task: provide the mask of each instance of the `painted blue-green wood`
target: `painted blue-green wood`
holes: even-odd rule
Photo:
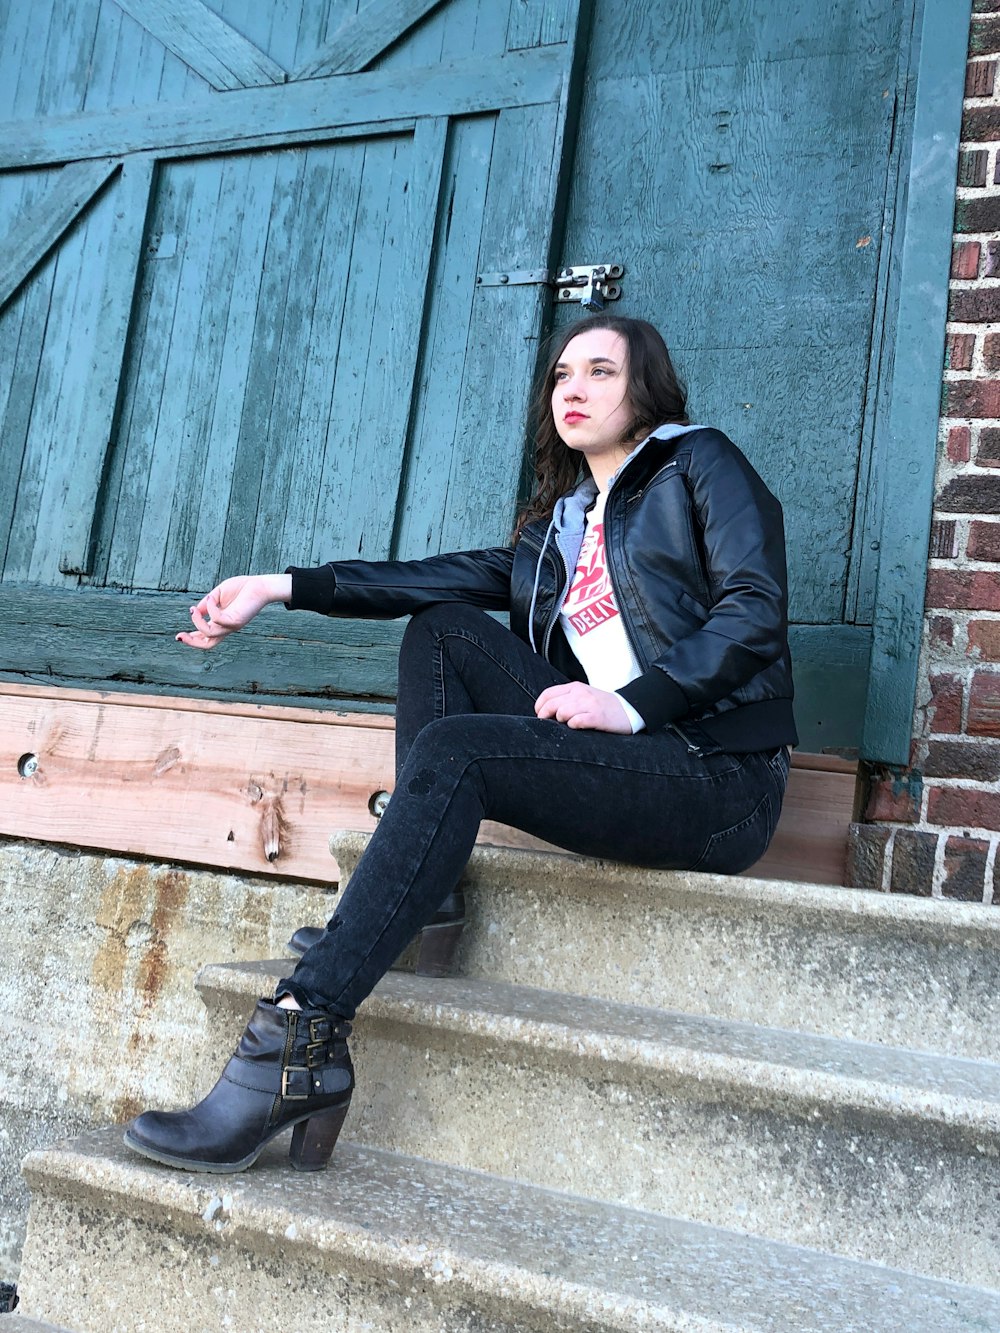
[[[892,316],[894,365],[884,420],[884,494],[870,683],[862,749],[863,757],[898,764],[908,763],[923,615],[926,561],[932,506],[953,217],[953,197],[960,129],[964,64],[970,7],[969,0],[924,0],[914,62],[916,90],[898,277],[898,302]]]
[[[285,82],[287,75],[284,69],[222,19],[201,0],[116,0],[123,10],[147,29],[212,87],[220,91]]]
[[[24,465],[51,300],[56,260],[52,255],[43,267],[0,314],[0,374],[3,378],[0,395],[0,545],[3,563],[0,567],[0,578],[4,578],[15,512]]]
[[[872,633],[868,626],[842,625],[800,625],[790,626],[789,640],[794,669],[796,712],[800,748],[808,753],[843,752],[850,756],[856,749],[862,728],[868,688],[868,666],[871,649]]]
[[[187,107],[157,106],[53,118],[30,123],[0,123],[0,170],[82,158],[146,151],[170,156],[175,150],[207,147],[225,140],[236,140],[247,126],[268,125],[271,139],[279,141],[283,134],[418,116],[438,117],[550,102],[559,95],[564,63],[558,48],[548,47],[533,51],[511,53],[497,61],[459,60],[434,68],[417,82],[409,72],[386,71],[312,80],[277,88],[238,90]]]
[[[16,232],[7,234],[0,242],[0,309],[2,309],[73,222],[120,166],[120,159],[99,159],[91,161],[68,164],[59,174],[51,190],[29,211],[20,213]]]
[[[97,504],[110,443],[124,357],[155,164],[152,158],[140,156],[126,160],[113,197],[114,223],[109,243],[107,268],[88,365],[78,436],[73,460],[72,493],[61,526],[60,571],[65,574],[83,574],[89,571]]]
[[[478,117],[453,121],[445,172],[443,207],[444,223],[436,252],[427,308],[421,373],[419,377],[392,553],[401,558],[416,558],[443,549],[455,549],[445,528],[447,499],[454,470],[461,465],[461,452],[455,448],[467,351],[466,338],[456,339],[453,331],[471,327],[477,290],[469,275],[477,272],[496,126],[495,118]],[[330,558],[323,550],[313,550],[314,560]],[[498,410],[495,415],[503,422],[504,414]]]
[[[394,44],[426,15],[441,4],[443,0],[370,0],[355,16],[348,18],[325,47],[295,71],[292,78],[305,79],[355,73],[364,69],[390,46]]]

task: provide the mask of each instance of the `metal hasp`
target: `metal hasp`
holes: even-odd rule
[[[624,275],[624,267],[619,264],[599,264],[601,265],[570,267],[559,270],[556,276],[556,303],[578,302],[591,312],[601,311],[608,301],[618,300],[621,295],[621,287],[618,280]]]
[[[625,270],[621,264],[606,264],[566,267],[553,274],[547,270],[527,270],[478,274],[477,286],[545,285],[554,289],[556,303],[576,302],[593,312],[602,310],[607,302],[619,299],[621,295],[620,280]]]

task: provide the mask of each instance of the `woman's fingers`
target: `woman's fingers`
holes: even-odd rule
[[[631,726],[618,698],[614,693],[597,689],[581,682],[571,682],[566,684],[549,687],[538,696],[534,710],[539,718],[559,721],[574,729],[595,729],[623,734],[631,732]]]

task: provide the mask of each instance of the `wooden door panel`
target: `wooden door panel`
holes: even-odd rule
[[[93,85],[52,103],[64,116],[26,114],[0,125],[0,182],[26,179],[50,163],[81,162],[118,144],[124,165],[111,156],[112,182],[80,214],[0,316],[20,333],[34,293],[47,292],[39,338],[17,364],[36,373],[20,453],[3,440],[2,467],[21,478],[7,550],[4,626],[15,640],[0,671],[12,679],[73,671],[79,681],[257,694],[272,689],[303,699],[390,698],[398,630],[287,621],[210,661],[181,661],[171,641],[190,596],[237,571],[506,539],[522,469],[524,411],[547,300],[537,288],[513,294],[475,287],[482,264],[548,267],[560,194],[577,5],[470,0],[391,6],[288,0],[268,15],[227,3],[211,13],[197,0],[94,0],[80,7],[94,50]],[[46,13],[53,32],[65,0],[53,0]],[[39,585],[24,603],[20,593],[28,579]]]

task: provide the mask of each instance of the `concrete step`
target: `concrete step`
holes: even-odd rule
[[[757,1026],[724,1019],[630,1006],[495,982],[426,979],[390,971],[361,1009],[352,1042],[360,1082],[344,1134],[356,1141],[562,1190],[974,1284],[1000,1287],[1000,1066]],[[197,980],[220,1039],[205,1068],[205,1089],[213,1082],[258,995],[268,993],[283,963],[205,967]]]
[[[585,1333],[742,1330],[746,1333],[912,1333],[1000,1328],[1000,1295],[651,1214],[341,1142],[328,1172],[304,1176],[288,1170],[281,1144],[271,1145],[250,1173],[219,1179],[156,1167],[126,1152],[116,1129],[89,1133],[75,1143],[33,1153],[24,1165],[33,1196],[22,1278],[23,1306],[37,1317],[59,1321],[73,1314],[78,1333],[201,1333],[225,1328],[270,1333],[291,1328],[307,1333]]]
[[[77,1333],[77,1329],[68,1329],[67,1325],[51,1324],[44,1320],[34,1320],[26,1314],[16,1314],[4,1314],[3,1320],[0,1320],[0,1327],[1,1333]]]
[[[462,975],[524,984],[633,1004],[676,1009],[844,1038],[1000,1061],[1000,913],[994,908],[823,886],[683,872],[658,872],[571,856],[480,846],[474,850],[465,878],[469,918],[460,947],[459,966]],[[367,842],[368,835],[342,831],[330,840],[346,882]],[[320,914],[301,924],[326,924]],[[331,910],[326,900],[316,904],[322,914]]]
[[[0,1333],[79,1333],[76,1329],[71,1330],[65,1326],[58,1326],[48,1322],[15,1313],[3,1316],[0,1322]]]

